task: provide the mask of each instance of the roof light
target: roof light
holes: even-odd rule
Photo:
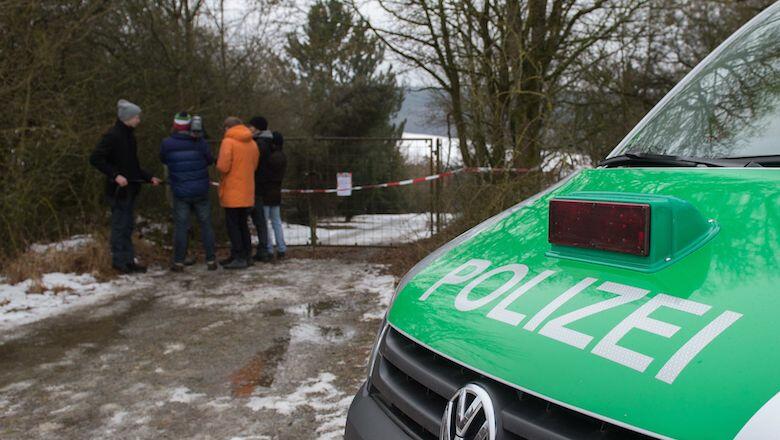
[[[553,244],[567,246],[616,252],[648,257],[650,248],[650,204],[552,199],[549,205],[549,242]]]

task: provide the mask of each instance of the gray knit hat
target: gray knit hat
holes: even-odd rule
[[[135,104],[132,103],[124,99],[120,99],[117,104],[117,111],[118,119],[124,122],[136,116],[141,114],[141,108]]]

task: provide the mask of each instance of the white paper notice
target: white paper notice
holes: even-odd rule
[[[342,173],[337,173],[337,196],[352,196],[352,172],[344,172]]]

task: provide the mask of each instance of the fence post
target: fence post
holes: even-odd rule
[[[429,217],[430,235],[433,236],[435,232],[435,213],[436,187],[434,181],[431,181],[429,185],[430,191],[429,189],[430,198]],[[433,139],[428,139],[429,153],[429,175],[434,174],[434,143]]]
[[[435,181],[435,202],[436,224],[436,233],[440,233],[442,228],[441,221],[441,200],[440,200],[442,189],[442,182],[440,178]],[[441,160],[442,139],[438,138],[440,139],[436,139],[435,155],[436,159],[436,166],[435,173],[439,175],[442,171]]]
[[[313,202],[311,201],[315,194],[309,193],[307,195],[308,215],[309,219],[310,235],[310,241],[312,249],[315,249],[317,245],[317,220]],[[309,189],[314,188],[314,172],[309,172],[308,181],[309,179]]]

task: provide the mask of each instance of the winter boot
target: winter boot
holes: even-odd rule
[[[111,265],[113,266],[111,267],[122,274],[129,274],[133,272],[131,268],[127,265]]]
[[[249,266],[246,260],[237,258],[235,259],[229,263],[223,266],[223,268],[228,270],[245,269]]]
[[[147,271],[147,267],[133,262],[127,265],[131,272],[136,273],[146,273]]]
[[[258,250],[253,257],[253,260],[259,262],[263,261],[264,263],[268,257],[266,252]]]

